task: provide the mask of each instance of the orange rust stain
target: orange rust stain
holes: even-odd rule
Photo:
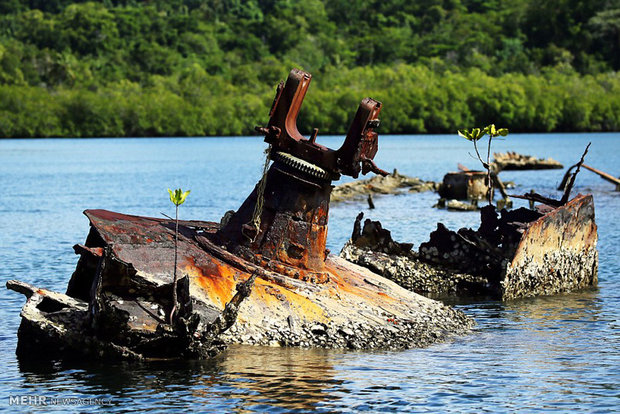
[[[402,298],[399,299],[392,296],[384,292],[377,292],[378,296],[382,297],[376,299],[380,299],[376,303],[382,302],[380,303],[387,303],[396,304],[401,303],[406,305],[404,306],[407,306],[405,302],[403,302]]]
[[[223,309],[225,305],[233,296],[236,290],[235,289],[236,284],[235,277],[239,272],[233,268],[226,266],[215,265],[212,272],[205,274],[201,268],[192,263],[185,266],[184,270],[202,289],[212,303],[217,306]]]
[[[149,324],[143,323],[142,325],[142,329],[152,331],[156,331],[158,325],[154,323]]]
[[[132,329],[146,331],[154,332],[157,328],[157,323],[151,322],[153,323],[133,322],[134,323],[130,322],[128,324],[131,330]]]
[[[338,290],[358,296],[364,296],[364,291],[360,286],[364,286],[363,277],[353,269],[349,269],[329,260],[326,263],[326,269],[330,274],[330,280],[334,282]]]
[[[325,321],[327,319],[322,308],[307,298],[283,287],[268,281],[257,278],[254,289],[249,299],[253,302],[259,302],[264,306],[272,308],[282,308],[286,305],[282,302],[287,302],[292,312],[311,320]],[[274,290],[278,292],[278,296],[273,294]]]
[[[381,290],[381,288],[365,281],[365,276],[352,269],[340,263],[329,260],[326,262],[327,268],[330,272],[330,280],[335,283],[337,291],[343,293],[360,298],[363,302],[380,304],[388,302],[395,303],[399,303],[403,301]],[[379,279],[377,282],[381,282]]]
[[[205,266],[198,266],[192,257],[186,257],[188,263],[183,270],[197,283],[211,302],[222,309],[235,293],[236,283],[246,279],[251,275],[215,260],[206,272]],[[325,316],[322,308],[303,296],[274,283],[257,278],[248,302],[271,308],[282,308],[286,306],[284,302],[288,302],[290,310],[313,320],[326,320]],[[278,294],[269,293],[277,290]]]

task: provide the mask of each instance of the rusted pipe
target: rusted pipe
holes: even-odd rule
[[[617,178],[600,170],[594,168],[588,165],[584,164],[582,166],[598,175],[605,180],[612,183],[616,185],[616,191],[620,191],[620,178]]]

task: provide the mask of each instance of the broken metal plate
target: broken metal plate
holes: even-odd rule
[[[189,276],[191,297],[195,300],[221,310],[231,298],[236,284],[250,277],[251,272],[259,271],[252,293],[241,305],[236,323],[223,337],[229,342],[256,344],[315,346],[342,348],[406,348],[425,345],[458,333],[466,332],[474,322],[460,312],[408,291],[376,274],[332,255],[328,256],[324,267],[330,278],[323,283],[307,282],[262,269],[209,242],[209,237],[217,228],[216,223],[189,221],[180,225],[178,272]],[[85,212],[91,222],[92,228],[86,244],[90,248],[110,246],[114,255],[128,268],[127,279],[137,278],[147,280],[155,286],[162,286],[170,283],[172,279],[174,237],[173,222],[169,220],[124,215],[103,210],[89,210]],[[130,284],[132,280],[115,280],[116,284]]]

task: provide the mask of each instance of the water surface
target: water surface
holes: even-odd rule
[[[105,410],[121,412],[178,409],[213,412],[378,411],[505,412],[523,410],[610,412],[620,407],[620,346],[619,335],[620,225],[618,221],[620,194],[608,183],[586,170],[577,179],[575,192],[594,194],[599,232],[599,288],[581,292],[507,302],[458,302],[454,305],[478,321],[473,334],[423,349],[394,352],[359,352],[234,346],[214,361],[136,364],[64,363],[34,364],[15,358],[16,336],[23,297],[0,287],[2,325],[0,331],[0,409],[29,411],[38,407],[9,407],[9,396],[47,396],[51,398],[98,398],[107,403]],[[86,208],[101,208],[132,214],[155,216],[174,213],[166,189],[180,187],[193,191],[181,210],[181,218],[218,221],[225,211],[238,207],[259,179],[265,145],[260,138],[233,138],[0,140],[0,213],[0,281],[14,278],[63,292],[77,261],[71,246],[85,240],[89,223],[81,213]],[[375,197],[376,210],[369,211],[364,201],[343,203],[331,206],[328,247],[337,253],[350,234],[355,216],[363,210],[368,218],[381,220],[397,240],[421,244],[440,221],[453,228],[478,225],[478,213],[454,213],[430,208],[438,198],[433,193]],[[436,181],[459,162],[478,169],[469,143],[454,136],[382,136],[376,162],[381,168]],[[593,142],[586,163],[615,175],[620,174],[620,134],[515,134],[493,145],[497,151],[514,150],[524,153],[554,158],[568,166],[577,162],[587,142]],[[561,170],[502,172],[502,180],[516,182],[515,194],[535,189],[543,195],[559,196],[555,188],[564,174]],[[102,407],[95,405],[40,407],[44,410],[94,411]],[[319,137],[320,142],[335,149],[343,138]]]

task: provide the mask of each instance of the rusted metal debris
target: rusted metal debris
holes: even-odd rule
[[[487,172],[467,170],[467,171],[452,172],[448,173],[444,176],[442,184],[438,190],[440,196],[445,199],[468,200],[482,200],[487,198],[488,189],[487,180]]]
[[[611,175],[588,165],[582,164],[581,166],[586,169],[598,175],[603,179],[615,185],[615,191],[620,191],[620,178],[617,178]],[[569,179],[573,171],[573,169],[577,167],[577,163],[568,169],[563,178],[560,185],[558,186],[558,190],[563,190],[566,188]]]
[[[352,237],[345,245],[340,253],[341,257],[351,262],[367,268],[373,272],[381,275],[406,289],[431,298],[443,298],[451,296],[469,296],[492,295],[487,279],[466,273],[462,273],[441,265],[431,264],[421,260],[417,252],[411,250],[411,244],[399,243],[388,237],[389,231],[383,228],[380,222],[376,221],[366,220],[362,229],[360,222],[361,216],[357,218]],[[409,249],[401,248],[403,245]]]
[[[371,269],[416,292],[434,297],[450,295],[464,296],[483,295],[500,298],[504,300],[527,296],[546,295],[597,285],[598,253],[596,249],[597,236],[592,195],[579,195],[569,201],[571,191],[589,148],[589,143],[571,176],[567,178],[564,193],[559,201],[532,192],[521,196],[511,196],[541,203],[534,208],[521,208],[511,211],[502,208],[499,214],[493,204],[481,208],[481,223],[478,230],[463,228],[456,232],[450,230],[440,223],[427,242],[421,244],[418,251],[401,254],[392,254],[368,241],[369,236],[377,232],[365,227],[378,229],[385,233],[379,222],[366,221],[364,232],[359,231],[360,225],[356,222],[352,239],[343,249],[341,256]]]
[[[196,305],[188,295],[188,277],[179,280],[179,298],[183,306],[179,316],[171,326],[165,322],[165,314],[173,306],[170,302],[171,284],[164,284],[157,287],[149,286],[149,282],[136,275],[126,279],[127,286],[104,287],[107,283],[106,262],[113,267],[115,259],[109,254],[109,261],[101,258],[97,267],[97,276],[88,292],[80,291],[83,296],[96,295],[86,300],[36,287],[16,280],[8,280],[7,288],[23,294],[28,298],[21,312],[22,321],[19,328],[17,356],[27,358],[75,358],[97,357],[103,359],[129,359],[134,360],[183,358],[203,358],[216,355],[225,347],[219,336],[235,322],[239,306],[250,293],[255,276],[237,285],[237,291],[222,311],[215,308],[196,309]]]
[[[13,282],[8,287],[31,296],[24,309],[19,349],[32,350],[40,338],[61,348],[83,350],[97,355],[108,346],[122,346],[109,354],[119,357],[204,357],[225,343],[309,346],[344,348],[406,348],[426,345],[469,330],[474,322],[462,313],[408,291],[376,274],[330,254],[325,246],[332,181],[342,174],[354,176],[369,172],[384,173],[372,161],[378,147],[376,129],[381,104],[369,98],[363,100],[341,148],[333,151],[316,143],[316,132],[307,140],[298,132],[295,122],[311,77],[305,72],[292,70],[287,81],[278,87],[267,128],[259,128],[270,145],[271,166],[239,209],[225,215],[220,224],[200,221],[182,221],[179,227],[177,271],[184,276],[179,285],[179,323],[171,328],[162,317],[169,313],[174,259],[174,222],[170,220],[133,216],[101,210],[86,210],[92,228],[85,243],[74,248],[80,259],[64,296]],[[57,334],[63,329],[78,330],[84,328],[85,338],[75,341]],[[55,306],[41,306],[37,303],[48,302],[53,295]],[[67,309],[79,317],[63,319]],[[49,320],[58,325],[48,330]]]
[[[337,185],[333,190],[330,197],[331,202],[338,202],[354,200],[363,200],[365,197],[374,195],[399,194],[407,192],[414,193],[429,191],[437,191],[440,184],[432,181],[425,181],[419,178],[406,176],[394,169],[393,172],[385,176],[379,175],[366,179],[353,181],[346,183]]]
[[[520,154],[512,151],[509,151],[505,153],[494,153],[494,160],[491,164],[492,169],[496,174],[503,170],[529,170],[552,169],[562,169],[563,165],[557,161],[551,158],[544,159],[542,158],[537,158],[533,156]]]
[[[362,237],[347,244],[340,255],[367,267],[418,293],[433,297],[450,296],[490,296],[506,300],[521,297],[554,294],[597,285],[598,253],[596,249],[597,230],[594,218],[594,203],[591,195],[578,195],[566,204],[558,207],[539,205],[536,210],[521,208],[512,211],[502,210],[498,215],[493,205],[481,208],[481,225],[477,231],[463,228],[454,233],[439,222],[437,230],[431,233],[430,240],[420,245],[418,252],[410,252],[404,255],[392,255],[364,248]]]
[[[351,236],[351,240],[357,247],[366,248],[376,251],[380,251],[387,254],[396,255],[403,255],[408,253],[414,245],[407,243],[400,243],[393,240],[390,231],[383,228],[380,222],[366,219],[363,226],[361,224],[364,215],[362,211],[356,218],[353,231]]]
[[[585,164],[582,164],[583,168],[587,169],[592,172],[593,172],[598,175],[605,180],[613,184],[615,184],[616,188],[616,191],[620,191],[620,178],[615,177],[602,171]]]
[[[565,205],[569,199],[577,176],[584,161],[590,147],[591,143],[588,143],[579,161],[572,167],[569,170],[564,177],[562,188],[564,191],[563,195],[560,200],[557,200],[538,194],[533,190],[528,194],[512,196],[514,197],[529,200],[531,203],[536,202],[540,202],[546,205],[554,207],[559,207]],[[575,168],[574,172],[570,171]]]
[[[448,210],[467,211],[475,211],[479,209],[478,202],[488,198],[489,187],[487,182],[488,178],[487,172],[471,170],[460,164],[458,166],[460,171],[447,173],[444,177],[442,183],[438,188],[438,192],[441,198],[435,206],[441,208],[447,208]],[[503,198],[497,202],[503,208],[512,208],[512,203],[505,190],[505,186],[496,173],[492,172],[491,177],[493,183],[493,187],[498,189]],[[494,199],[493,193],[490,200]]]
[[[509,197],[506,192],[506,187],[503,182],[495,172],[491,172],[491,177],[493,185],[493,188],[497,188],[504,199],[508,201]],[[466,173],[472,171],[460,163],[458,165],[458,169],[461,171]],[[485,196],[484,198],[489,198]],[[492,199],[494,198],[493,196]]]

